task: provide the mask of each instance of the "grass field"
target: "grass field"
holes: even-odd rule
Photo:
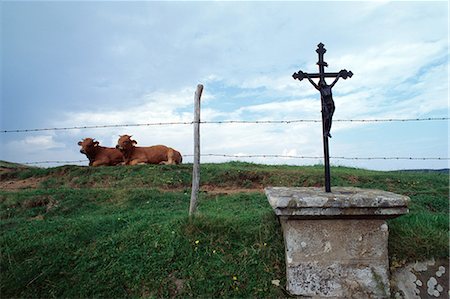
[[[270,166],[236,162],[202,165],[199,215],[190,222],[188,218],[192,164],[174,166],[148,165],[129,167],[91,167],[65,166],[45,169],[21,167],[1,162],[0,199],[1,251],[1,298],[102,297],[114,298],[131,297],[284,297],[285,274],[283,241],[279,225],[262,191],[265,186],[323,186],[323,167]],[[389,249],[391,265],[396,266],[405,262],[430,258],[448,258],[449,198],[448,173],[398,172],[381,172],[339,167],[332,169],[332,185],[381,189],[411,196],[410,214],[390,221]],[[274,285],[273,280],[280,280],[280,286]]]

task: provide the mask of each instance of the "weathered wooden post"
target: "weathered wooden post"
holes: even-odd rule
[[[190,203],[189,214],[190,217],[195,213],[197,208],[197,204],[200,182],[200,102],[203,89],[203,85],[199,84],[198,83],[194,98],[194,152],[193,168],[192,183],[192,187]]]

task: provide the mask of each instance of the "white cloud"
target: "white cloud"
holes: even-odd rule
[[[58,157],[64,159],[67,155],[67,147],[66,143],[55,140],[55,136],[51,135],[37,135],[33,136],[28,136],[19,139],[15,138],[7,142],[6,143],[3,149],[3,153],[4,157],[1,159],[18,162],[30,162],[46,160],[54,160]]]
[[[303,100],[283,101],[247,106],[238,109],[238,114],[245,118],[245,114],[249,113],[256,114],[263,119],[267,119],[268,117],[271,119],[297,119],[302,118],[317,119],[317,117],[320,117],[320,100],[308,99]]]
[[[26,151],[45,150],[60,148],[64,148],[65,144],[58,142],[54,141],[54,136],[48,135],[40,135],[36,136],[28,136],[23,139],[10,143],[9,146],[17,147],[22,148]]]
[[[71,125],[75,124],[82,125],[121,124],[128,124],[149,123],[173,121],[186,121],[188,116],[184,114],[175,112],[178,110],[193,106],[193,91],[186,88],[171,93],[157,92],[148,93],[137,103],[131,103],[126,108],[118,110],[112,109],[96,109],[92,111],[70,112],[65,115],[63,124]],[[61,121],[57,123],[61,126]]]

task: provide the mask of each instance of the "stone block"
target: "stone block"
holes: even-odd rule
[[[318,188],[280,188],[266,188],[266,194],[272,207],[279,218],[282,226],[285,243],[287,283],[286,288],[291,294],[314,298],[386,298],[390,297],[389,284],[389,270],[387,246],[388,242],[388,228],[385,219],[394,217],[407,213],[407,197],[383,191],[352,188],[333,188],[333,192],[327,193]]]

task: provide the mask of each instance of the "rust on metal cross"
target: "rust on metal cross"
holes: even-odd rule
[[[306,73],[300,70],[292,75],[293,78],[301,81],[305,78],[321,93],[322,118],[323,138],[325,175],[325,192],[331,192],[331,182],[329,158],[328,138],[331,137],[330,131],[332,122],[332,117],[334,113],[335,107],[332,95],[332,89],[340,77],[341,78],[345,79],[353,77],[353,73],[344,69],[337,73],[326,73],[324,68],[329,66],[324,60],[324,55],[326,51],[323,43],[319,43],[316,51],[318,55],[318,60],[317,64],[319,67],[319,73]],[[326,83],[325,78],[335,78],[333,82],[329,85]],[[319,82],[316,84],[312,79],[315,78],[319,78]]]

